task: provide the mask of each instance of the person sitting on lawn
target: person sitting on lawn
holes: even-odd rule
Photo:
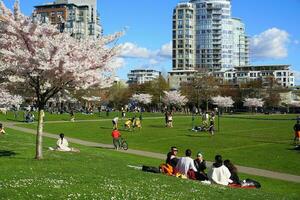
[[[230,179],[232,180],[232,184],[235,184],[240,185],[240,180],[238,174],[237,168],[234,165],[230,160],[225,160],[224,163],[225,166],[227,167],[231,174]]]
[[[175,168],[178,162],[177,153],[178,153],[178,149],[174,146],[172,146],[170,152],[168,152],[166,162],[166,164],[168,164],[174,168]]]
[[[121,138],[121,134],[120,131],[116,128],[114,128],[112,132],[113,144],[115,149],[117,150],[119,149],[121,145],[120,143],[121,141],[120,142]]]
[[[195,172],[197,172],[197,170],[194,164],[194,160],[191,157],[192,153],[190,149],[187,149],[185,152],[186,157],[181,157],[178,161],[178,162],[175,168],[175,172],[180,175],[182,176],[183,175],[188,178],[190,179],[194,179],[195,181],[196,177]]]
[[[58,145],[55,148],[49,147],[50,150],[62,151],[67,152],[79,152],[79,149],[69,147],[69,144],[66,138],[65,138],[63,133],[62,132],[59,136],[59,138],[56,144]]]
[[[2,123],[0,123],[0,135],[4,135],[6,132],[5,131]]]
[[[209,171],[208,173],[208,177],[212,183],[217,184],[223,185],[227,185],[231,183],[233,183],[232,182],[231,178],[230,180],[231,174],[228,168],[225,166],[223,164],[222,156],[220,155],[216,155],[215,158],[215,162],[212,167]]]
[[[178,150],[175,146],[172,146],[170,152],[168,152],[167,157],[165,163],[161,164],[160,167],[161,172],[165,174],[170,175],[170,176],[173,175],[174,170],[178,162],[177,154]]]
[[[205,172],[206,167],[207,169],[206,165],[206,161],[203,158],[203,156],[201,152],[198,152],[197,155],[196,159],[194,160],[194,164],[197,170],[196,176],[197,180],[203,181],[208,180],[207,174]]]

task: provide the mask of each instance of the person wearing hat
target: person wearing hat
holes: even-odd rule
[[[166,164],[168,164],[172,166],[174,168],[176,167],[178,160],[177,156],[178,150],[175,146],[172,146],[170,152],[168,152],[166,162]]]
[[[206,161],[203,158],[203,156],[201,152],[198,152],[197,155],[196,159],[194,160],[194,164],[197,170],[196,176],[197,180],[204,181],[204,180],[208,180],[207,174],[205,172],[206,167],[207,169],[206,165]]]

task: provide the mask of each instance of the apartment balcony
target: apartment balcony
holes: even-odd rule
[[[221,44],[213,44],[213,49],[220,49],[221,51],[222,47]]]

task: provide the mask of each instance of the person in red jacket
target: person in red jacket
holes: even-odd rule
[[[113,144],[115,148],[115,149],[119,149],[120,147],[120,143],[121,135],[120,131],[116,128],[114,128],[112,132]]]

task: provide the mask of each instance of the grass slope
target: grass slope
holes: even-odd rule
[[[147,173],[127,167],[127,165],[158,165],[161,161],[142,157],[124,154],[120,152],[97,148],[89,148],[81,146],[75,146],[81,149],[81,153],[73,153],[55,152],[47,151],[46,147],[54,145],[55,141],[51,139],[45,139],[44,144],[44,153],[45,159],[41,161],[37,161],[32,158],[34,154],[34,136],[28,135],[8,129],[9,135],[0,137],[0,164],[1,168],[0,179],[0,199],[12,199],[16,200],[37,199],[122,199],[177,199],[181,200],[190,199],[295,199],[299,196],[299,188],[300,184],[296,184],[257,177],[252,177],[261,182],[262,188],[258,190],[232,189],[225,187],[203,185],[196,181],[183,180],[158,174]]]
[[[177,116],[174,119],[174,128],[164,128],[164,118],[154,119],[150,119],[144,118],[142,130],[133,132],[123,130],[122,133],[129,143],[130,148],[138,149],[162,153],[166,153],[170,146],[177,146],[180,150],[179,154],[183,155],[185,149],[191,148],[194,153],[200,150],[203,152],[207,160],[212,160],[216,154],[221,154],[224,158],[228,158],[236,164],[241,165],[300,175],[299,167],[300,163],[299,156],[299,151],[291,150],[293,134],[292,128],[295,122],[290,120],[266,120],[249,119],[234,117],[236,118],[221,118],[220,125],[220,132],[216,132],[216,136],[212,136],[207,133],[197,133],[190,131],[192,124],[191,117]],[[45,131],[57,134],[63,131],[67,136],[102,143],[111,143],[111,122],[109,121],[70,123],[72,122],[60,123],[54,123],[45,124]],[[296,117],[292,115],[281,115],[283,119],[287,119]],[[35,128],[35,124],[27,124],[20,126]],[[268,117],[278,119],[280,115],[276,116],[270,116]],[[264,119],[266,116],[256,116],[260,119]],[[201,123],[198,118],[195,123]],[[119,124],[123,124],[122,119]]]

